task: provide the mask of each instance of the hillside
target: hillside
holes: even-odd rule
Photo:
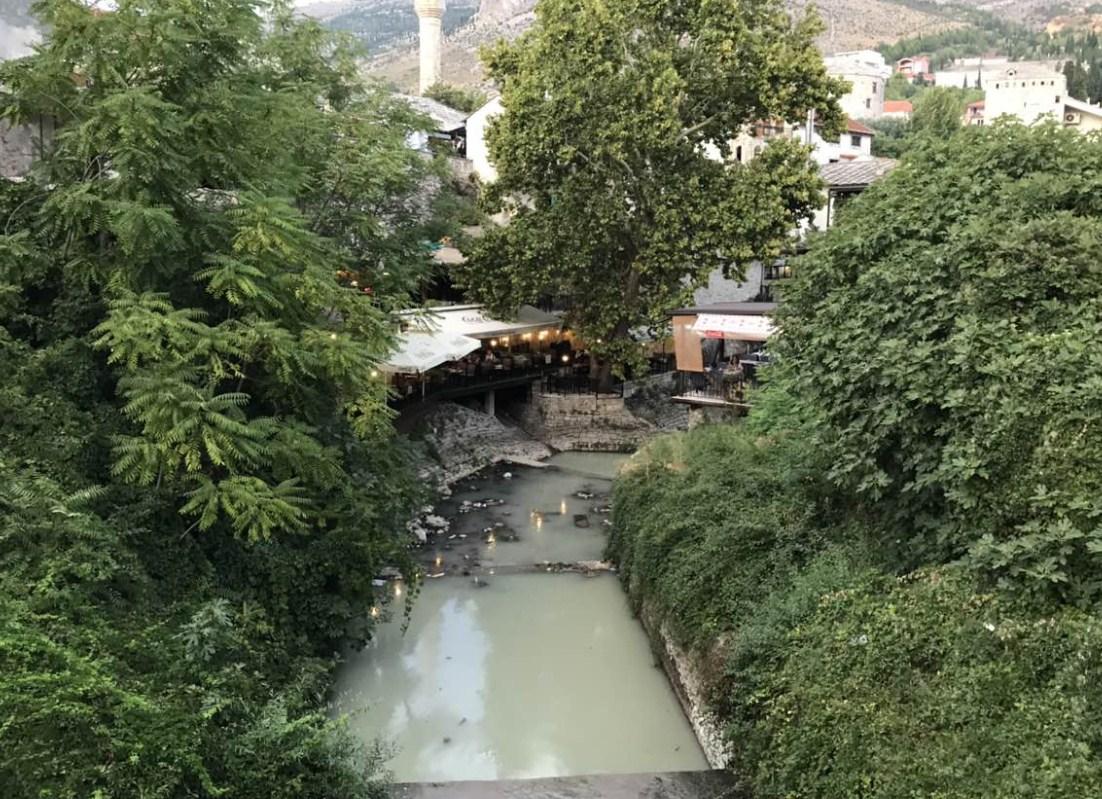
[[[300,9],[303,13],[321,20],[332,29],[350,33],[374,54],[396,48],[408,48],[415,42],[418,24],[411,0],[321,0],[300,4]],[[444,16],[444,29],[446,34],[451,33],[470,21],[478,10],[479,0],[448,0]]]
[[[960,25],[960,15],[956,6],[943,6],[923,0],[901,3],[884,0],[816,0],[814,4],[827,27],[819,43],[825,53],[868,47],[921,33],[933,33]],[[535,0],[482,0],[479,8],[466,25],[448,30],[444,50],[444,67],[447,81],[458,85],[477,84],[484,80],[477,55],[479,46],[502,37],[513,38],[532,23]],[[377,49],[370,63],[370,72],[406,90],[416,85],[418,68],[415,47],[416,18],[412,10],[412,0],[397,2],[393,0],[360,0],[357,5],[363,18],[377,20],[375,8],[381,14],[384,8],[403,17],[410,31],[403,40],[390,39],[384,51]],[[811,4],[810,0],[789,0],[790,7],[800,14]],[[351,18],[347,14],[330,18],[330,25],[343,25]],[[1015,3],[1027,4],[1032,0],[1008,0]]]

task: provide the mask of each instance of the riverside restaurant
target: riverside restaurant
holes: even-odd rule
[[[677,309],[671,313],[676,364],[678,379],[674,402],[699,406],[728,407],[744,411],[749,408],[748,393],[757,383],[759,371],[771,362],[765,343],[775,331],[772,315],[778,307],[776,303],[754,302],[721,303]]]
[[[495,319],[481,305],[446,305],[400,312],[397,317],[401,328],[398,347],[380,368],[390,375],[389,381],[398,401],[429,397],[451,399],[478,394],[489,390],[523,385],[573,360],[572,334],[564,331],[559,317],[530,306],[522,306],[511,320]]]

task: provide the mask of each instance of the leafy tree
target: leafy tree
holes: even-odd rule
[[[488,100],[488,95],[477,88],[456,86],[444,83],[437,83],[427,89],[424,93],[428,97],[463,112],[470,113],[482,107]]]
[[[830,452],[832,478],[888,518],[883,547],[896,550],[900,565],[953,559],[967,553],[1005,582],[1067,600],[1088,601],[1098,597],[1099,510],[1102,419],[1093,393],[1102,380],[1102,362],[1093,343],[1102,327],[1093,257],[1102,243],[1102,141],[1051,125],[1032,127],[1004,123],[963,131],[947,140],[928,139],[892,174],[852,204],[844,223],[817,240],[786,291],[777,350],[784,364],[778,383],[819,424],[818,441]]]
[[[663,324],[665,314],[721,264],[732,276],[741,274],[741,263],[780,252],[797,221],[810,215],[819,201],[818,183],[803,149],[792,141],[777,142],[746,167],[729,163],[730,143],[747,124],[762,118],[802,119],[814,107],[828,128],[841,122],[835,99],[844,87],[827,76],[813,42],[819,23],[809,18],[793,23],[775,0],[754,0],[732,15],[728,8],[710,4],[626,2],[610,5],[592,0],[546,0],[537,7],[537,24],[514,43],[502,43],[483,54],[490,73],[500,86],[505,113],[490,126],[490,151],[500,176],[488,193],[487,207],[511,213],[509,224],[488,231],[459,275],[476,298],[503,312],[545,296],[555,297],[568,308],[567,319],[603,364],[602,376],[642,358],[628,333],[638,325]]]
[[[414,119],[379,95],[353,94],[353,63],[344,51],[328,54],[329,39],[311,23],[292,23],[288,9],[277,6],[270,36],[247,1],[213,2],[201,25],[183,24],[188,10],[174,0],[121,3],[115,12],[95,17],[64,2],[43,7],[54,35],[42,53],[6,69],[9,112],[54,116],[62,126],[36,177],[51,188],[21,210],[19,222],[39,232],[32,246],[40,253],[58,253],[50,277],[62,284],[88,280],[101,294],[106,312],[91,334],[119,375],[119,393],[132,428],[116,442],[115,475],[131,483],[174,487],[199,531],[225,520],[238,535],[260,540],[281,531],[305,532],[327,516],[334,488],[347,482],[330,431],[344,427],[366,437],[385,429],[384,385],[371,375],[390,339],[387,305],[404,302],[404,290],[416,281],[420,232],[406,206],[424,174],[419,157],[401,144]],[[206,59],[189,57],[187,46],[220,54]],[[369,294],[340,280],[338,274],[354,275]],[[334,111],[323,114],[316,105],[320,96]],[[119,51],[110,62],[100,54]]]
[[[919,91],[919,87],[903,74],[898,72],[894,72],[885,85],[885,98],[888,100],[904,100],[912,98]]]
[[[917,135],[938,138],[950,136],[963,125],[963,114],[967,103],[962,92],[952,88],[942,87],[935,87],[926,90],[915,100],[910,129]]]
[[[1079,99],[1087,99],[1089,95],[1088,83],[1089,79],[1087,70],[1076,60],[1070,60],[1064,64],[1063,73],[1067,80],[1067,91],[1070,96]]]
[[[865,124],[872,128],[876,134],[872,142],[872,154],[879,157],[898,158],[902,157],[912,144],[911,129],[911,123],[909,119],[883,117],[878,119],[864,120]]]
[[[232,0],[122,0],[104,14],[70,0],[48,0],[39,7],[50,34],[35,55],[0,67],[0,113],[10,120],[51,117],[58,128],[28,181],[0,181],[0,435],[0,718],[5,719],[0,782],[11,796],[360,797],[380,795],[372,758],[329,720],[323,702],[334,651],[371,635],[372,578],[383,565],[409,566],[399,532],[420,495],[406,448],[390,431],[382,384],[372,372],[391,342],[390,312],[425,275],[424,237],[432,228],[439,167],[405,145],[410,132],[428,123],[357,79],[354,52],[314,23],[297,19],[287,4]]]

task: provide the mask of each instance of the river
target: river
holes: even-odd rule
[[[392,750],[388,766],[398,782],[469,780],[706,769],[705,757],[614,575],[585,576],[573,573],[541,573],[533,564],[600,560],[604,548],[607,499],[611,477],[622,456],[565,453],[552,458],[550,469],[499,467],[461,485],[455,496],[440,509],[453,520],[452,530],[425,547],[425,570],[442,577],[425,581],[404,634],[399,619],[384,624],[369,648],[350,656],[338,673],[336,711],[348,714],[352,731],[366,741],[383,739]]]

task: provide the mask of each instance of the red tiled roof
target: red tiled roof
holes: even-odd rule
[[[913,106],[911,102],[906,100],[887,100],[884,104],[884,113],[911,113],[913,110]]]
[[[972,103],[968,104],[969,109],[983,110],[985,107],[985,100],[980,100]]]
[[[847,118],[847,132],[867,135],[871,136],[875,135],[873,130],[861,123],[855,120]]]

